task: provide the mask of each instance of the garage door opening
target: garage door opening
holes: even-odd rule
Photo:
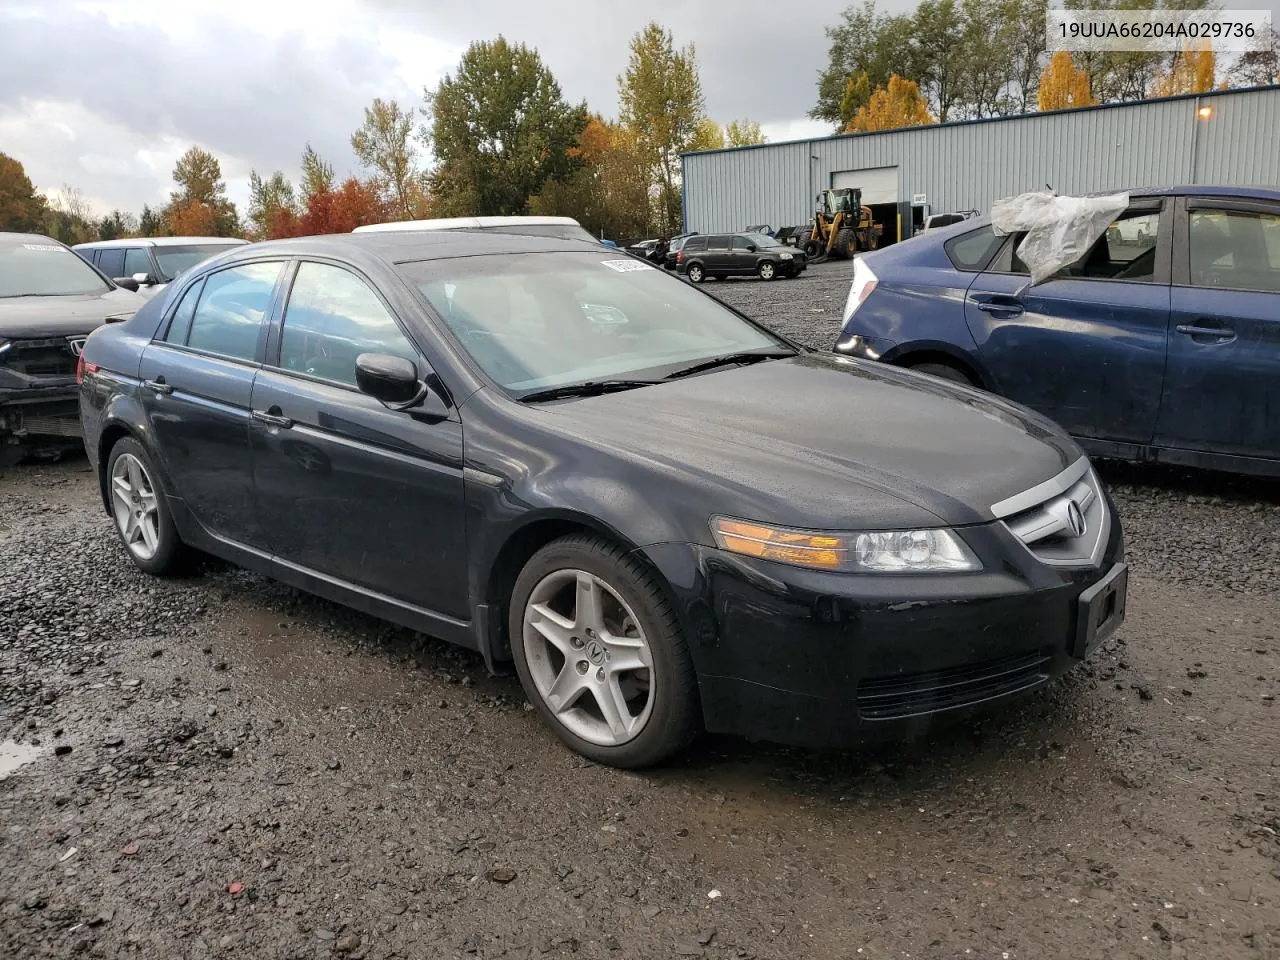
[[[878,247],[888,246],[898,241],[898,203],[893,203],[865,204],[870,207],[872,218],[875,225],[881,228],[878,240]]]
[[[898,218],[899,172],[896,166],[834,171],[831,176],[832,188],[856,188],[862,192],[862,204],[870,208],[873,222],[880,227],[879,246],[888,246],[898,241]]]

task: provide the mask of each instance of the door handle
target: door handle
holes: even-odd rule
[[[143,382],[146,388],[159,395],[168,395],[174,393],[174,387],[166,383],[162,375],[153,380],[147,380]]]
[[[267,411],[252,410],[251,415],[252,419],[283,429],[289,429],[293,424],[293,420],[287,417]],[[280,408],[273,408],[272,409],[277,410]]]
[[[1224,327],[1203,326],[1196,324],[1179,324],[1175,329],[1179,333],[1193,337],[1209,337],[1224,343],[1236,339],[1234,330]]]
[[[1006,314],[1010,317],[1021,315],[1024,311],[1022,304],[1015,302],[975,301],[975,306],[979,310],[992,315],[1001,314]]]

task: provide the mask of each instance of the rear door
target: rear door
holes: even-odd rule
[[[277,335],[273,333],[267,362],[253,387],[251,431],[255,482],[264,527],[270,527],[270,550],[280,561],[438,613],[469,620],[462,462],[462,425],[455,412],[447,419],[426,419],[420,412],[395,410],[356,389],[355,360],[360,353],[387,353],[410,359],[425,378],[430,370],[390,306],[369,280],[340,264],[306,260],[299,262]]]
[[[183,292],[157,338],[143,351],[140,369],[143,403],[153,434],[154,447],[174,488],[171,493],[183,499],[190,513],[210,534],[261,550],[266,542],[258,526],[252,486],[248,426],[252,386],[266,342],[266,318],[272,308],[285,260],[266,260],[240,264],[209,274]]]
[[[1155,432],[1164,381],[1169,313],[1173,209],[1158,198],[1134,202],[1083,257],[1040,285],[1030,288],[1028,271],[1015,252],[1021,236],[1010,237],[992,263],[969,287],[965,302],[965,317],[996,392],[1049,416],[1075,436],[1131,444],[1150,444]]]
[[[1179,202],[1176,220],[1169,359],[1156,442],[1162,446],[1219,454],[1280,459],[1280,204],[1264,201],[1189,197]]]
[[[706,238],[707,247],[704,256],[704,261],[707,273],[714,275],[722,275],[732,272],[733,265],[730,244],[731,238],[726,235],[713,235]]]

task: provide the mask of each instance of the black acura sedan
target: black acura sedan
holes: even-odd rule
[[[157,575],[173,569],[187,547],[211,553],[304,589],[481,652],[491,670],[511,662],[535,709],[569,746],[594,760],[627,768],[653,764],[682,748],[701,728],[796,744],[838,745],[922,731],[941,715],[957,716],[1041,686],[1083,659],[1123,620],[1127,579],[1121,530],[1109,497],[1079,447],[1048,420],[992,396],[916,373],[815,351],[793,344],[657,267],[577,241],[456,232],[359,234],[250,244],[203,263],[124,322],[95,331],[80,357],[81,409],[87,451],[100,476],[103,503],[135,565]]]

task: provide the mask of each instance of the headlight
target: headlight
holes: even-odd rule
[[[888,531],[848,532],[817,532],[785,528],[733,519],[717,517],[712,520],[712,529],[717,545],[725,551],[802,567],[849,573],[906,573],[971,572],[982,569],[979,560],[955,532],[942,528]]]
[[[136,311],[132,310],[105,316],[105,323],[109,324],[127,321],[133,317]]]
[[[13,342],[0,338],[0,354],[2,354],[11,348]]]
[[[792,253],[786,252],[779,253],[779,258],[783,260],[791,260],[793,257]]]

